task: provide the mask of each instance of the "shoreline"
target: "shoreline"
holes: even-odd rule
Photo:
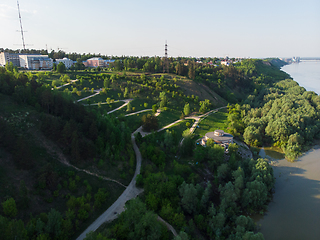
[[[259,231],[262,232],[266,240],[287,239],[316,239],[320,234],[320,229],[316,227],[314,223],[320,214],[320,177],[319,173],[320,165],[319,157],[320,153],[320,145],[318,144],[312,147],[301,155],[296,161],[291,162],[284,158],[280,159],[268,155],[268,159],[271,163],[276,180],[275,189],[272,200],[268,206],[268,210],[262,215],[257,215],[253,216],[254,221],[259,225]]]
[[[280,70],[287,73],[291,78],[293,80],[299,84],[299,86],[303,87],[308,91],[312,91],[316,93],[318,95],[320,95],[320,60],[313,61],[309,60],[303,61],[305,60],[303,60],[298,63],[293,63],[287,64],[281,67]]]

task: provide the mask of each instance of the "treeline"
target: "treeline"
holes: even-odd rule
[[[320,138],[320,98],[316,93],[308,91],[301,87],[294,81],[290,79],[286,79],[269,85],[269,87],[263,88],[253,94],[249,95],[243,105],[229,106],[229,119],[232,130],[234,134],[243,134],[243,138],[246,143],[252,146],[274,145],[280,147],[285,152],[286,158],[293,160],[297,158],[306,147],[314,144],[314,138]]]
[[[125,124],[109,116],[102,116],[99,112],[89,111],[82,105],[73,103],[69,95],[56,91],[34,79],[31,74],[26,74],[13,69],[8,69],[0,67],[0,94],[4,104],[11,104],[7,107],[15,113],[10,114],[3,111],[0,117],[0,147],[6,158],[14,162],[14,173],[23,170],[29,177],[26,185],[22,180],[19,185],[16,175],[12,178],[15,182],[7,183],[10,191],[2,190],[0,192],[10,195],[1,195],[0,218],[0,225],[1,239],[70,239],[75,232],[82,228],[84,222],[89,218],[98,214],[106,202],[110,203],[114,198],[106,189],[98,186],[103,185],[97,177],[95,181],[90,178],[82,179],[72,171],[66,171],[56,160],[52,161],[51,152],[43,154],[42,146],[37,145],[39,130],[61,148],[72,163],[77,164],[89,163],[100,166],[113,166],[120,162],[121,168],[127,174],[134,166],[134,153],[130,140],[130,131]],[[37,202],[43,212],[38,214]],[[18,112],[13,109],[29,109],[25,111]],[[17,183],[19,187],[14,187]],[[31,213],[36,213],[33,217]]]

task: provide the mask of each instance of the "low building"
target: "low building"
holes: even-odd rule
[[[208,139],[212,139],[216,144],[218,144],[222,145],[227,146],[232,143],[233,143],[233,135],[226,133],[222,130],[216,130],[213,132],[209,132],[204,135],[206,136],[201,139],[201,145],[205,146],[207,142]]]
[[[95,57],[93,58],[87,59],[87,60],[82,62],[85,66],[86,67],[95,67],[95,68],[99,66],[100,67],[109,67],[109,64],[115,61],[116,60],[105,60],[101,58]]]
[[[74,61],[65,57],[66,58],[60,59],[56,59],[56,62],[57,66],[60,62],[64,63],[64,64],[67,70],[68,69],[74,64]]]
[[[13,66],[20,67],[20,61],[19,54],[15,53],[1,52],[0,55],[0,66],[4,66],[9,63],[12,62],[13,64]]]
[[[20,66],[30,70],[48,70],[52,69],[53,65],[53,60],[46,55],[37,55],[25,54],[21,54],[19,55],[20,59]]]
[[[231,63],[231,62],[227,60],[223,60],[222,62],[221,60],[221,65],[229,66]]]
[[[82,63],[87,67],[105,67],[105,63],[103,59],[101,58],[96,57],[88,59],[87,60]]]

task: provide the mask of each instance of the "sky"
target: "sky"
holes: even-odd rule
[[[320,0],[271,0],[267,1],[255,0],[231,0],[227,1],[205,0],[164,0],[160,1],[156,0],[63,0],[48,1],[38,0],[19,0],[25,40],[26,48],[56,50],[60,49],[66,52],[91,53],[119,56],[163,56],[165,41],[168,45],[168,56],[201,57],[248,57],[255,58],[300,56],[301,57],[320,57]],[[22,43],[17,5],[16,0],[0,0],[0,48],[18,49],[22,48]]]

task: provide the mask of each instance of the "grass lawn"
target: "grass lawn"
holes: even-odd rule
[[[180,119],[181,113],[180,111],[168,109],[167,111],[162,111],[160,115],[156,118],[158,118],[159,128],[161,128]]]
[[[142,122],[142,120],[141,120],[143,116],[152,113],[149,111],[130,116],[121,118],[121,120],[125,121],[129,128],[131,132],[135,131],[136,130],[141,126]]]
[[[211,132],[217,129],[221,129],[222,130],[227,131],[227,126],[226,121],[227,123],[227,118],[228,114],[226,108],[215,113],[210,114],[210,115],[201,121],[200,120],[199,126],[200,127],[195,130],[195,134],[199,134],[200,136],[204,136],[207,132]]]
[[[175,132],[175,135],[181,136],[181,140],[182,139],[182,135],[183,131],[185,131],[187,128],[186,123],[188,122],[190,123],[190,127],[187,129],[191,129],[190,128],[194,122],[194,120],[188,119],[186,120],[184,120],[175,124],[169,128],[168,127],[168,131],[169,130]],[[156,134],[160,136],[165,134],[166,130],[167,130],[166,128],[165,130],[163,130],[159,132],[155,133]]]

